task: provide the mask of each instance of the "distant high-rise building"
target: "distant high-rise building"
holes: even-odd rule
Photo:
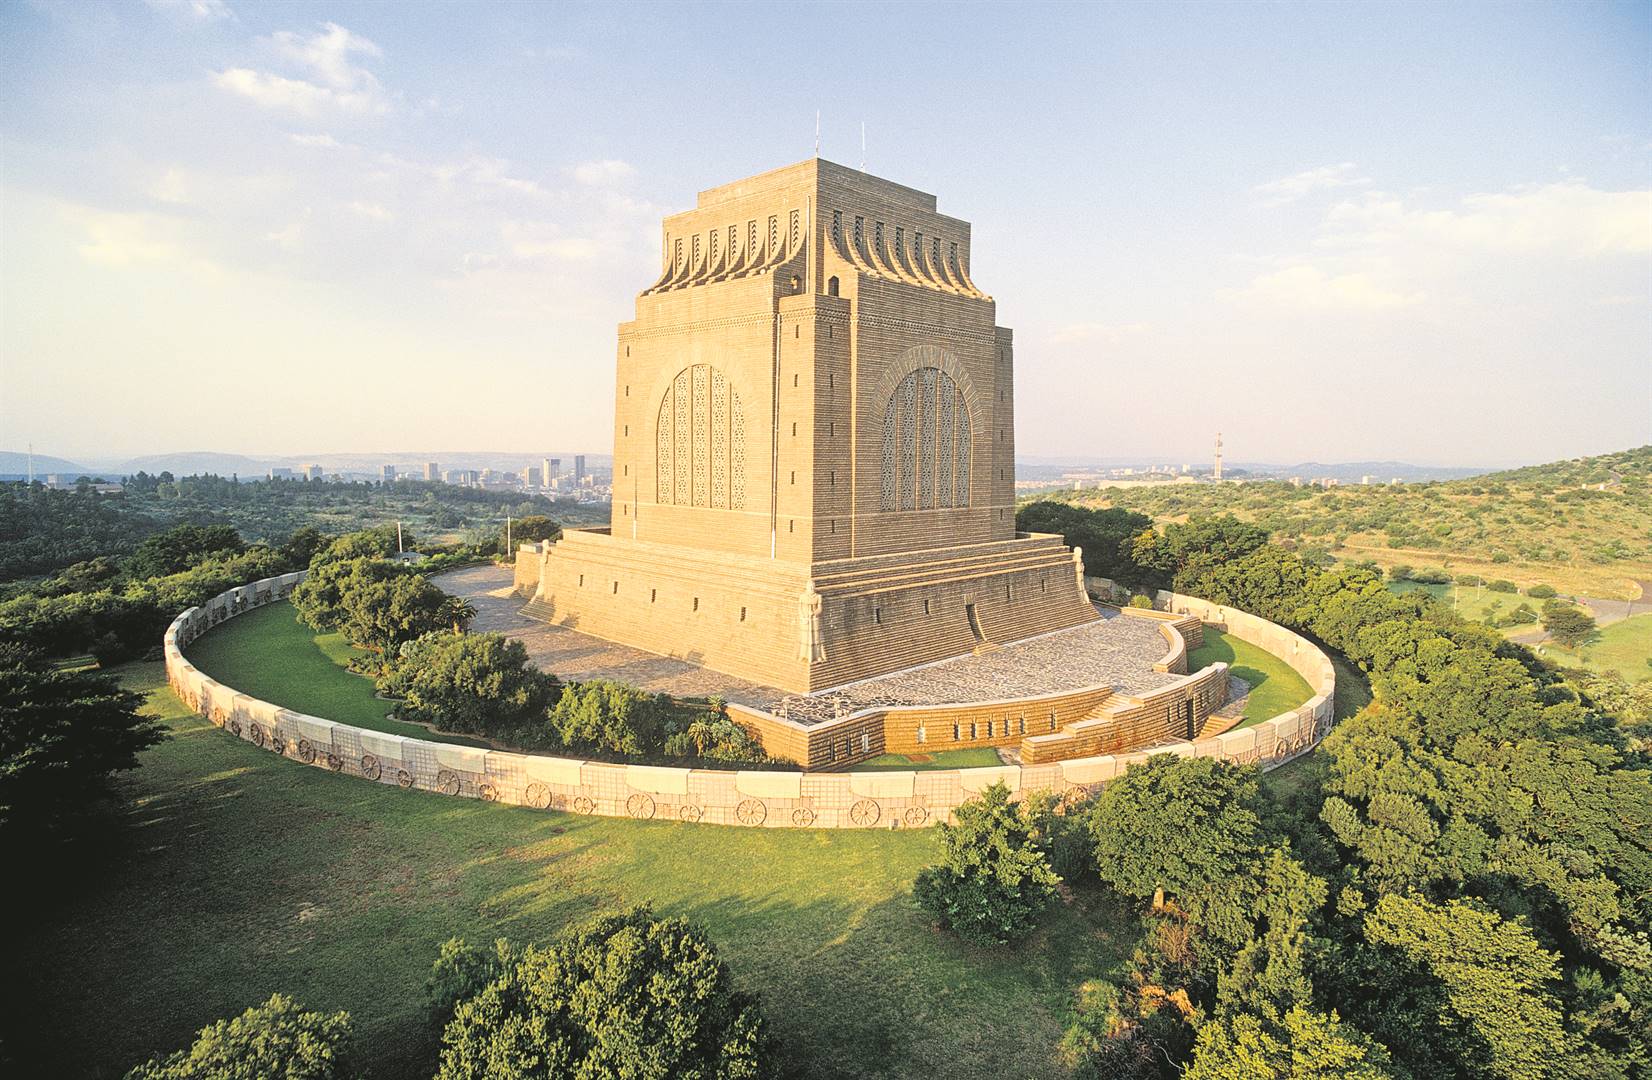
[[[1222,453],[1223,445],[1221,433],[1219,431],[1216,436],[1214,460],[1213,479],[1218,482],[1222,480],[1223,476],[1223,457]]]
[[[455,470],[451,469],[445,471],[442,475],[442,480],[446,483],[453,485],[462,485],[465,480],[465,475],[463,470]]]
[[[424,475],[424,480],[432,482],[442,479],[439,468],[439,463],[435,461],[430,461],[425,464]]]
[[[324,469],[322,465],[318,464],[310,464],[306,470],[306,476],[308,480],[320,480],[324,478]]]
[[[1370,475],[1363,475],[1360,481],[1362,485],[1370,485],[1374,483],[1374,477]]]
[[[282,479],[291,479],[295,478],[295,473],[291,468],[279,467],[272,467],[269,471],[269,479],[273,480]]]
[[[580,486],[584,481],[586,473],[585,459],[585,455],[576,455],[574,458],[573,475],[573,482],[576,487]]]
[[[522,469],[520,473],[522,485],[526,488],[535,488],[541,486],[543,473],[540,466],[527,466]]]
[[[396,478],[396,466],[389,464],[381,465],[380,475],[381,481],[386,483],[393,482]]]

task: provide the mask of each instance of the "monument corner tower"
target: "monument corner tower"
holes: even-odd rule
[[[542,552],[517,554],[539,564],[517,579],[539,582],[527,612],[549,621],[793,692],[811,692],[1095,619],[1075,555],[1054,536],[1016,534],[1014,520],[1013,342],[1010,330],[996,326],[994,301],[972,282],[970,224],[938,212],[935,197],[819,158],[701,192],[696,207],[664,220],[660,275],[637,297],[635,318],[618,334],[612,521],[609,529],[572,531]]]

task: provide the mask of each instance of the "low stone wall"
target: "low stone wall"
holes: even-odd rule
[[[187,661],[182,649],[218,623],[256,607],[285,598],[305,575],[299,571],[233,589],[179,615],[165,632],[164,649],[169,684],[188,707],[236,736],[301,763],[388,785],[574,813],[748,826],[841,828],[918,827],[949,818],[955,808],[995,782],[1003,782],[1013,791],[1093,791],[1149,756],[1147,751],[1038,764],[954,770],[879,772],[786,772],[695,769],[606,763],[459,746],[371,731],[280,708],[212,680]],[[1150,751],[1278,764],[1311,747],[1329,727],[1331,710],[1305,707],[1264,724],[1196,742],[1175,742]],[[1242,613],[1217,608],[1232,629]],[[1173,598],[1172,605],[1186,605],[1190,598]]]

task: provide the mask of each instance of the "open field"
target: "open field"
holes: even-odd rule
[[[79,876],[37,881],[30,933],[17,936],[11,962],[29,985],[11,1016],[20,1035],[9,1048],[35,1067],[21,1075],[113,1078],[153,1051],[183,1046],[199,1026],[284,990],[313,1008],[350,1010],[376,1080],[429,1076],[434,1052],[420,996],[428,964],[446,936],[540,940],[589,913],[644,901],[705,924],[740,984],[758,993],[797,1075],[805,1077],[1058,1077],[1065,1073],[1052,1056],[1072,994],[1083,979],[1115,974],[1134,941],[1134,924],[1082,887],[1028,943],[1003,953],[972,950],[933,930],[910,900],[910,881],[938,852],[933,832],[748,830],[537,812],[362,783],[264,753],[187,713],[164,685],[160,664],[141,664],[121,672],[173,733],[123,785],[131,808],[121,817],[113,850],[82,862]],[[247,687],[254,665],[219,657],[224,678]]]
[[[1277,716],[1306,702],[1313,694],[1310,685],[1280,658],[1234,636],[1206,626],[1203,636],[1203,644],[1188,654],[1188,671],[1196,672],[1217,662],[1229,663],[1231,674],[1245,682],[1251,689],[1245,704],[1241,728]]]
[[[1593,671],[1616,672],[1632,683],[1652,676],[1652,614],[1634,616],[1600,628],[1598,639],[1579,650],[1566,649],[1552,642],[1545,643],[1539,649],[1544,656],[1566,666],[1580,666]]]
[[[911,756],[899,754],[885,754],[854,766],[857,771],[944,769],[969,768],[1004,764],[994,749],[977,747],[971,748],[939,751],[923,756],[924,760],[916,760]]]

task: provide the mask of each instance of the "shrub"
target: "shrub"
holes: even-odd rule
[[[1544,628],[1557,642],[1569,647],[1577,647],[1587,643],[1597,635],[1597,626],[1595,618],[1580,608],[1563,601],[1550,599],[1544,603],[1540,617]]]
[[[406,718],[456,732],[496,735],[510,734],[530,725],[543,725],[547,709],[556,701],[557,680],[532,665],[522,642],[496,634],[470,634],[439,630],[401,644],[392,668],[378,680],[380,692],[404,698],[400,711]]]
[[[1477,587],[1485,584],[1485,579],[1479,575],[1471,574],[1460,574],[1455,577],[1455,583],[1460,586],[1467,587]]]
[[[1491,561],[1495,564],[1505,564],[1511,562],[1512,558],[1507,552],[1497,552],[1493,554]]]
[[[1400,582],[1407,581],[1412,579],[1413,568],[1408,565],[1402,564],[1397,564],[1390,567],[1388,571],[1388,576],[1391,581]]]
[[[329,1015],[305,1011],[290,998],[277,993],[261,1006],[250,1008],[236,1018],[219,1021],[202,1029],[191,1047],[140,1065],[127,1074],[126,1080],[326,1080],[355,1074],[339,1062],[350,1033],[350,1016],[343,1011]]]
[[[1487,583],[1486,587],[1488,591],[1492,592],[1508,594],[1514,594],[1518,592],[1517,586],[1511,581],[1504,579],[1495,579]]]
[[[734,762],[760,762],[768,759],[761,745],[743,726],[716,712],[700,712],[682,729],[667,736],[664,743],[664,751],[667,756],[684,758],[691,757]]]
[[[572,750],[600,750],[629,755],[651,754],[660,750],[665,736],[665,707],[657,696],[630,685],[604,680],[593,680],[565,686],[550,715],[550,722],[565,745]]]
[[[625,914],[603,916],[568,931],[545,949],[529,947],[516,954],[505,945],[498,948],[502,971],[477,992],[458,1001],[443,1032],[437,1080],[526,1080],[550,1077],[620,1078],[637,1080],[761,1080],[777,1071],[756,1002],[733,988],[730,975],[703,931],[681,919],[656,920],[649,909],[641,906]],[[450,951],[464,954],[462,942]]]
[[[1442,568],[1422,568],[1412,572],[1411,580],[1420,583],[1430,585],[1440,585],[1452,583],[1452,576]]]
[[[1129,606],[1133,608],[1150,609],[1154,606],[1151,598],[1142,594],[1135,594],[1130,597],[1129,602]]]
[[[943,852],[943,863],[922,870],[914,883],[914,895],[919,904],[949,930],[973,945],[1002,945],[1030,934],[1061,880],[1034,838],[1034,829],[1009,802],[1009,788],[1000,781],[956,809],[957,825],[940,824]]]
[[[1551,585],[1541,583],[1531,586],[1527,591],[1527,595],[1534,599],[1554,599],[1558,594],[1556,588]]]

